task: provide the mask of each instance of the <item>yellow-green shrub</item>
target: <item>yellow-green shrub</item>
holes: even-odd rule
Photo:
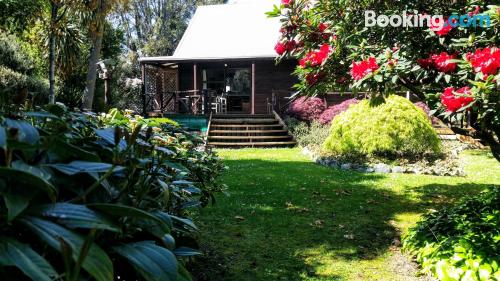
[[[370,104],[370,100],[364,100],[335,117],[332,121],[330,134],[323,145],[324,151],[338,155],[363,155],[368,156],[379,155],[402,156],[420,156],[426,153],[440,153],[441,149],[439,138],[425,114],[408,100],[402,97],[391,95],[385,99],[385,102],[377,105]]]

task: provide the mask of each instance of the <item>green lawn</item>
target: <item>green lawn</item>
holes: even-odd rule
[[[216,206],[204,208],[198,219],[201,229],[201,247],[206,255],[195,266],[196,271],[203,271],[202,279],[211,280],[413,280],[410,273],[404,271],[405,259],[400,256],[393,244],[397,244],[397,236],[418,220],[420,214],[430,209],[437,209],[468,194],[475,193],[494,184],[500,184],[500,164],[487,152],[469,151],[461,155],[468,175],[460,178],[397,174],[365,174],[322,167],[313,163],[296,149],[265,149],[223,150],[218,152],[229,168],[223,177],[223,182],[227,184],[229,196],[219,195]]]

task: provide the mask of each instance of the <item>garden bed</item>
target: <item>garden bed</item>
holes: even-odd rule
[[[353,170],[365,173],[405,173],[422,174],[442,176],[465,176],[464,169],[459,160],[458,156],[463,150],[472,148],[471,145],[454,140],[444,140],[443,145],[444,149],[443,153],[443,157],[435,159],[423,159],[411,161],[404,159],[397,159],[390,162],[377,159],[369,159],[365,162],[359,162],[343,160],[332,156],[322,154],[313,149],[306,147],[302,148],[302,153],[309,156],[316,164],[344,170]]]

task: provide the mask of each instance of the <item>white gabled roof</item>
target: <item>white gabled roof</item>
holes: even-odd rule
[[[197,59],[256,58],[276,58],[274,47],[280,36],[279,30],[280,26],[279,18],[268,18],[265,12],[272,10],[274,4],[279,4],[279,0],[231,0],[229,4],[202,6],[198,7],[173,55],[169,57],[159,57],[143,58],[143,60],[168,59],[174,61],[190,59]]]

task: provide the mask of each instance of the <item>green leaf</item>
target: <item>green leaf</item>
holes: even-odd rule
[[[31,144],[36,144],[39,140],[40,137],[37,129],[27,122],[22,120],[18,120],[6,119],[4,121],[4,125],[8,128],[14,128],[18,130],[17,137],[17,139],[21,142],[23,142]]]
[[[5,128],[2,126],[0,126],[0,148],[4,150],[8,149],[7,148],[7,136]]]
[[[84,237],[59,225],[52,222],[33,217],[21,217],[20,221],[29,228],[51,247],[60,252],[62,252],[61,244],[59,239],[63,239],[67,245],[69,245],[71,249],[71,254],[74,261],[77,261],[85,241]],[[92,244],[85,259],[84,260],[82,266],[88,273],[98,281],[106,281],[113,280],[113,265],[107,254],[96,244]]]
[[[182,264],[179,263],[178,267],[178,271],[179,275],[178,278],[179,281],[192,281],[193,279],[191,275]]]
[[[8,211],[7,220],[9,222],[10,222],[22,212],[24,211],[29,204],[29,202],[32,198],[33,197],[24,196],[11,192],[7,192],[3,194],[4,201]]]
[[[29,117],[42,118],[60,119],[59,117],[55,115],[48,112],[24,112],[24,115]]]
[[[98,129],[94,130],[95,133],[105,141],[105,142],[114,147],[115,145],[115,129],[113,128],[108,128],[104,129]],[[118,144],[118,148],[122,150],[124,150],[126,148],[126,144],[124,140],[122,138]]]
[[[4,167],[0,167],[0,177],[8,182],[9,186],[16,187],[21,187],[24,189],[41,190],[45,192],[49,197],[53,201],[55,201],[57,191],[55,187],[43,178],[36,176],[31,173],[14,169]]]
[[[88,204],[87,206],[92,209],[95,209],[113,216],[122,217],[124,216],[136,218],[143,219],[154,222],[162,229],[164,233],[170,233],[170,228],[168,224],[162,219],[151,213],[144,211],[140,209],[128,206],[116,204],[97,203],[95,204]]]
[[[163,281],[178,280],[178,265],[174,254],[165,248],[158,246],[152,241],[144,241],[140,242],[127,244],[113,248],[119,255],[127,259],[139,272],[147,281]]]
[[[65,162],[69,161],[73,159],[79,159],[84,161],[99,162],[101,161],[100,157],[96,154],[85,150],[70,143],[62,139],[57,139],[53,144],[50,149],[51,153],[55,154],[57,159],[61,161],[58,162]]]
[[[52,164],[46,165],[56,169],[65,174],[70,175],[74,175],[80,173],[93,173],[106,172],[114,166],[112,164],[99,162],[75,161],[73,161],[67,164]],[[122,171],[125,167],[115,166],[113,171],[115,172]]]
[[[188,256],[201,255],[201,253],[200,252],[188,247],[179,247],[173,251],[176,256],[184,256],[182,257]]]
[[[31,215],[55,219],[60,223],[65,225],[70,228],[102,229],[116,232],[120,232],[120,227],[111,220],[91,209],[83,205],[64,203],[57,203],[53,204],[49,204],[31,207],[27,212]]]
[[[6,237],[0,237],[0,264],[2,267],[7,266],[14,266],[18,268],[27,276],[33,280],[48,281],[54,280],[58,274],[52,266],[41,256],[37,253],[28,245]]]

